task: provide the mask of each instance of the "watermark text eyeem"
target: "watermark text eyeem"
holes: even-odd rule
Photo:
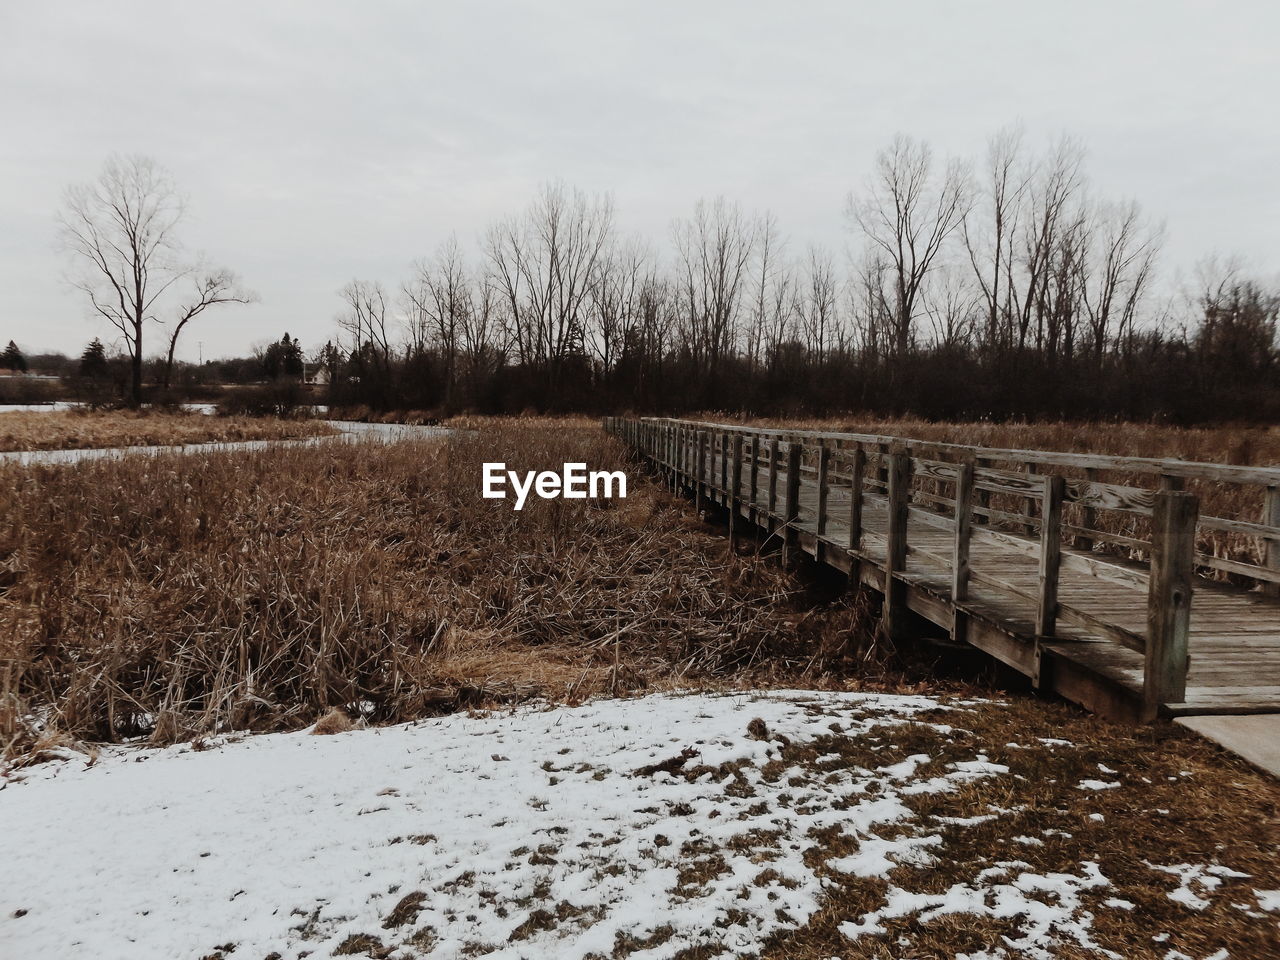
[[[507,470],[505,462],[484,462],[483,467],[483,498],[488,499],[506,499],[508,484],[514,493],[514,510],[521,511],[531,492],[543,499],[563,498],[572,499],[626,498],[626,474],[621,471],[588,471],[586,464],[581,462],[564,462],[562,472],[548,471],[527,471],[522,477],[517,471]]]

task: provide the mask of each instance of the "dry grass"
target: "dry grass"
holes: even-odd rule
[[[334,429],[318,421],[241,417],[220,417],[188,412],[71,410],[42,412],[17,411],[0,413],[0,452],[99,448],[106,447],[174,445],[255,440],[273,440],[332,434]]]
[[[111,741],[142,736],[164,743],[229,729],[276,729],[303,726],[337,706],[371,722],[391,722],[462,707],[543,695],[572,701],[602,690],[618,692],[716,679],[818,678],[841,658],[855,656],[862,609],[846,597],[813,612],[800,584],[769,560],[727,556],[722,539],[659,490],[636,482],[625,501],[533,500],[522,510],[480,496],[481,462],[504,459],[515,470],[583,460],[598,468],[622,466],[620,448],[593,424],[492,424],[478,434],[389,445],[364,444],[87,463],[71,467],[3,468],[0,503],[0,743],[11,757],[22,754],[50,729],[84,740]]]
[[[1226,947],[1231,957],[1260,958],[1280,955],[1276,918],[1259,912],[1252,890],[1280,887],[1280,866],[1275,841],[1280,824],[1280,784],[1197,737],[1172,725],[1128,730],[1065,707],[1023,700],[977,705],[934,718],[953,727],[945,734],[920,725],[889,729],[871,736],[833,736],[819,743],[784,749],[782,759],[830,777],[845,769],[876,769],[922,753],[930,758],[917,772],[921,778],[946,772],[948,763],[982,755],[1009,768],[1009,775],[972,781],[960,789],[906,798],[914,817],[878,831],[883,838],[941,835],[940,855],[932,863],[896,867],[886,878],[861,878],[828,867],[825,861],[856,852],[855,843],[836,830],[823,835],[810,855],[826,880],[827,898],[821,911],[803,929],[777,937],[762,954],[778,960],[826,960],[831,957],[944,959],[1004,947],[1011,957],[1037,956],[1035,949],[1016,950],[1004,938],[1018,939],[1031,918],[1014,916],[998,920],[961,913],[922,921],[919,911],[884,921],[886,933],[849,941],[838,926],[883,906],[889,883],[916,894],[936,894],[975,882],[981,872],[1016,860],[1026,865],[1010,872],[1079,875],[1082,863],[1092,860],[1112,883],[1085,895],[1081,908],[1093,914],[1092,931],[1100,951],[1060,943],[1052,955],[1068,960],[1093,960],[1107,950],[1126,958],[1207,957]],[[1179,881],[1147,865],[1220,864],[1250,876],[1226,881],[1199,912],[1169,898]],[[1080,790],[1079,783],[1099,779],[1118,784],[1113,790]],[[994,810],[1002,814],[985,822],[958,824],[948,818],[989,817]],[[1127,901],[1133,908],[1114,908],[1113,900]]]

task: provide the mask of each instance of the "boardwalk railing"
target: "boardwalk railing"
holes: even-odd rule
[[[834,557],[856,575],[866,562],[875,566],[885,597],[885,629],[898,633],[905,609],[902,587],[921,579],[910,571],[913,563],[946,575],[945,596],[954,617],[953,631],[962,638],[974,586],[1030,612],[1032,642],[1102,637],[1141,655],[1144,714],[1184,700],[1192,590],[1197,570],[1274,596],[1280,577],[1280,470],[1168,460],[978,447],[874,435],[771,429],[682,420],[607,418],[604,427],[656,467],[672,485],[726,508],[734,528],[743,518],[777,536],[788,551],[804,538],[819,559]],[[1082,582],[1117,584],[1146,593],[1145,630],[1129,611],[1107,610],[1105,590],[1092,597],[1104,609],[1091,611],[1088,592],[1065,599],[1060,587],[1065,572]],[[1188,484],[1242,487],[1240,502],[1257,501],[1262,515],[1258,522],[1199,515],[1200,498],[1183,488]],[[1224,534],[1258,541],[1257,556],[1224,556],[1196,549]],[[1010,566],[1001,557],[1021,558],[1020,576],[1006,575]],[[983,545],[987,565],[970,562],[976,545]]]

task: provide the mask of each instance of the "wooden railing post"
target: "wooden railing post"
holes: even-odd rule
[[[1082,509],[1081,518],[1081,527],[1088,532],[1096,528],[1097,520],[1097,511],[1091,498],[1087,505]],[[1076,549],[1088,552],[1092,552],[1094,545],[1094,539],[1088,534],[1077,536],[1073,542]],[[1092,483],[1097,482],[1098,474],[1097,468],[1085,468],[1085,482]]]
[[[1036,529],[1034,521],[1037,498],[1033,496],[1025,496],[1023,500],[1023,514],[1030,519],[1024,525],[1024,532],[1029,536],[1033,534]],[[1033,481],[1037,472],[1035,463],[1026,463],[1025,472],[1028,481]]]
[[[749,480],[749,511],[750,519],[753,524],[759,524],[757,504],[758,498],[759,457],[760,449],[760,437],[758,433],[754,433],[751,438]]]
[[[706,448],[706,431],[702,428],[698,428],[696,437],[695,466],[695,509],[697,513],[701,514],[703,507]]]
[[[719,437],[719,489],[723,495],[722,503],[727,502],[728,486],[729,454],[729,436],[727,432],[720,432]]]
[[[854,447],[851,465],[851,479],[848,546],[851,551],[862,551],[862,520],[864,496],[864,482],[866,463],[866,454],[863,445],[859,443]]]
[[[1269,486],[1265,489],[1262,523],[1267,526],[1280,527],[1280,487]],[[1268,538],[1264,543],[1264,566],[1269,570],[1280,571],[1280,542]],[[1268,596],[1280,596],[1280,583],[1264,582],[1261,591]]]
[[[969,559],[972,517],[971,511],[974,488],[974,463],[969,460],[958,464],[955,495],[954,530],[954,544],[952,570],[951,594],[953,603],[967,601],[970,569]]]
[[[1195,558],[1195,535],[1198,518],[1198,497],[1182,491],[1162,491],[1156,494],[1152,517],[1152,547],[1148,602],[1148,626],[1146,642],[1143,691],[1143,720],[1154,720],[1163,704],[1185,701],[1189,632]]]
[[[793,440],[789,442],[787,453],[787,470],[785,491],[784,514],[785,521],[783,562],[786,562],[798,539],[798,534],[795,525],[798,519],[801,472],[801,463],[803,448],[799,442]]]
[[[882,621],[885,634],[892,640],[903,637],[906,610],[904,584],[894,575],[906,569],[911,469],[910,458],[903,447],[898,447],[887,455],[887,506],[888,514],[887,539],[883,589],[884,601]]]
[[[819,457],[817,467],[817,515],[816,524],[817,534],[820,539],[826,532],[828,516],[827,504],[828,500],[828,478],[830,455],[830,450],[824,442],[819,446]]]
[[[770,439],[769,458],[768,510],[770,534],[775,529],[774,520],[777,514],[777,492],[779,465],[779,442],[776,436]]]
[[[1055,631],[1058,606],[1058,591],[1061,556],[1061,530],[1062,508],[1065,491],[1065,478],[1056,474],[1043,477],[1043,495],[1040,512],[1041,526],[1039,566],[1039,598],[1036,620],[1036,637],[1052,637]]]
[[[975,518],[975,522],[982,524],[989,524],[991,519],[989,513],[991,501],[991,491],[984,489],[977,489],[975,493],[976,504],[983,512]],[[975,469],[991,466],[987,459],[979,457],[975,461]]]
[[[739,519],[742,467],[742,434],[734,432],[731,447],[731,466],[730,491],[728,497],[728,504],[730,512],[729,523],[729,541],[731,553],[734,548]]]

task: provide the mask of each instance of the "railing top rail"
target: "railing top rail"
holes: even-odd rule
[[[705,429],[763,435],[768,437],[849,441],[866,444],[903,444],[909,452],[937,451],[989,460],[1009,460],[1043,465],[1110,470],[1266,486],[1280,486],[1280,468],[1243,466],[1172,459],[1134,457],[990,447],[923,440],[901,436],[777,428],[681,419],[646,417],[645,422],[677,424]]]

